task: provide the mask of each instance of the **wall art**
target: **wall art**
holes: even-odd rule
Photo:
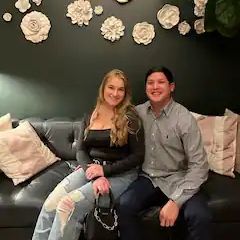
[[[155,36],[154,26],[153,25],[146,22],[140,22],[142,23],[138,23],[134,26],[132,34],[133,38],[136,43],[141,44],[147,45],[152,42],[152,41]]]
[[[103,7],[100,5],[96,6],[95,5],[94,12],[96,15],[101,15],[103,12]]]
[[[93,15],[93,10],[89,1],[82,0],[78,0],[71,3],[69,4],[67,8],[68,12],[67,12],[66,16],[71,18],[72,25],[73,24],[77,24],[78,26],[89,25],[89,21],[92,19]]]
[[[32,11],[24,16],[23,18],[20,26],[24,34],[26,39],[34,43],[38,43],[48,38],[48,34],[51,27],[50,21],[49,20],[47,16],[40,12],[34,11]]]
[[[124,34],[124,31],[125,27],[120,19],[117,18],[113,16],[112,16],[108,18],[103,22],[101,29],[101,33],[104,37],[106,39],[112,42],[113,42],[120,39]]]
[[[12,20],[12,14],[10,13],[4,13],[3,16],[4,21],[9,22]]]
[[[173,5],[167,4],[166,4],[158,11],[157,16],[157,18],[162,27],[166,29],[170,29],[176,25],[177,25],[180,19],[180,12],[178,7]]]
[[[178,30],[181,35],[185,35],[190,32],[191,27],[189,23],[186,22],[188,21],[182,21],[182,22],[178,24]]]
[[[15,3],[15,7],[22,13],[26,12],[31,6],[30,2],[28,1],[30,0],[19,0]]]

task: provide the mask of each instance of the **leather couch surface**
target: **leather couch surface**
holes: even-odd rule
[[[75,160],[76,146],[79,130],[81,127],[81,121],[73,121],[70,119],[56,119],[44,120],[33,118],[28,119],[35,129],[41,139],[61,160],[37,174],[27,181],[16,186],[0,171],[0,240],[30,240],[38,214],[45,199],[58,183],[66,176],[73,171],[79,163]],[[235,178],[226,177],[212,172],[210,172],[208,181],[203,185],[201,190],[207,197],[209,206],[213,216],[212,227],[214,236],[214,240],[235,240],[240,228],[240,175],[237,173]],[[162,240],[169,239],[169,230],[158,231],[160,230],[156,209],[151,211],[147,211],[142,218],[144,232],[147,240],[161,239]],[[19,124],[19,120],[13,120],[13,126],[15,127]]]

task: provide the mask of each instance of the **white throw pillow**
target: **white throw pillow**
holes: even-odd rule
[[[237,117],[238,121],[237,119],[238,125],[237,130],[236,147],[237,148],[236,151],[235,168],[235,171],[239,173],[240,173],[240,116],[238,113]],[[236,116],[236,114],[230,110],[228,109],[226,109],[225,112],[225,116]]]
[[[12,179],[14,186],[28,179],[45,168],[52,164],[56,161],[60,159],[51,152],[48,147],[44,145],[37,134],[34,129],[29,122],[25,121],[16,128],[6,131],[0,132],[0,168],[8,177]]]
[[[224,175],[228,176],[235,177],[234,173],[234,169],[236,152],[236,144],[237,122],[237,115],[229,116],[207,116],[199,114],[192,113],[196,119],[201,132],[204,146],[207,153],[209,165],[210,169],[215,172]]]
[[[7,130],[12,129],[11,115],[9,113],[5,115],[1,117],[0,118],[0,131],[3,131]]]

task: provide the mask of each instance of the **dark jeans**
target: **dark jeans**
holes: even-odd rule
[[[143,210],[153,206],[163,206],[169,199],[162,192],[159,188],[155,188],[149,179],[141,176],[136,181],[132,183],[127,191],[121,196],[119,210],[120,226],[121,240],[142,240],[143,236],[140,225],[141,218],[139,217],[139,213]],[[187,236],[186,239],[189,240],[211,240],[210,229],[211,215],[207,206],[207,204],[203,196],[199,192],[191,198],[181,207],[179,215],[175,225],[177,226],[171,228],[172,235],[180,228],[182,233],[186,231]],[[159,230],[161,229],[159,226]]]

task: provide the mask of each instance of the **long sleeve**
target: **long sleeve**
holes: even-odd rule
[[[125,158],[121,160],[117,161],[110,165],[107,165],[103,166],[104,174],[105,176],[109,176],[127,171],[131,169],[141,165],[143,163],[144,159],[145,150],[144,137],[144,132],[140,119],[135,119],[130,122],[129,128],[133,130],[133,133],[129,133],[128,139],[129,151],[129,155]]]
[[[91,163],[91,161],[86,149],[86,148],[83,143],[84,136],[84,132],[86,125],[86,118],[85,116],[81,122],[81,125],[79,130],[79,134],[77,142],[76,158],[79,163],[84,170],[84,172],[87,168],[87,164]]]
[[[177,203],[179,207],[190,198],[198,191],[201,184],[207,180],[209,167],[208,167],[207,156],[202,143],[201,134],[197,124],[196,120],[191,116],[190,124],[185,128],[183,128],[182,137],[182,141],[187,160],[188,160],[188,165],[187,172],[184,178],[184,180],[173,193],[170,197],[173,200]]]

